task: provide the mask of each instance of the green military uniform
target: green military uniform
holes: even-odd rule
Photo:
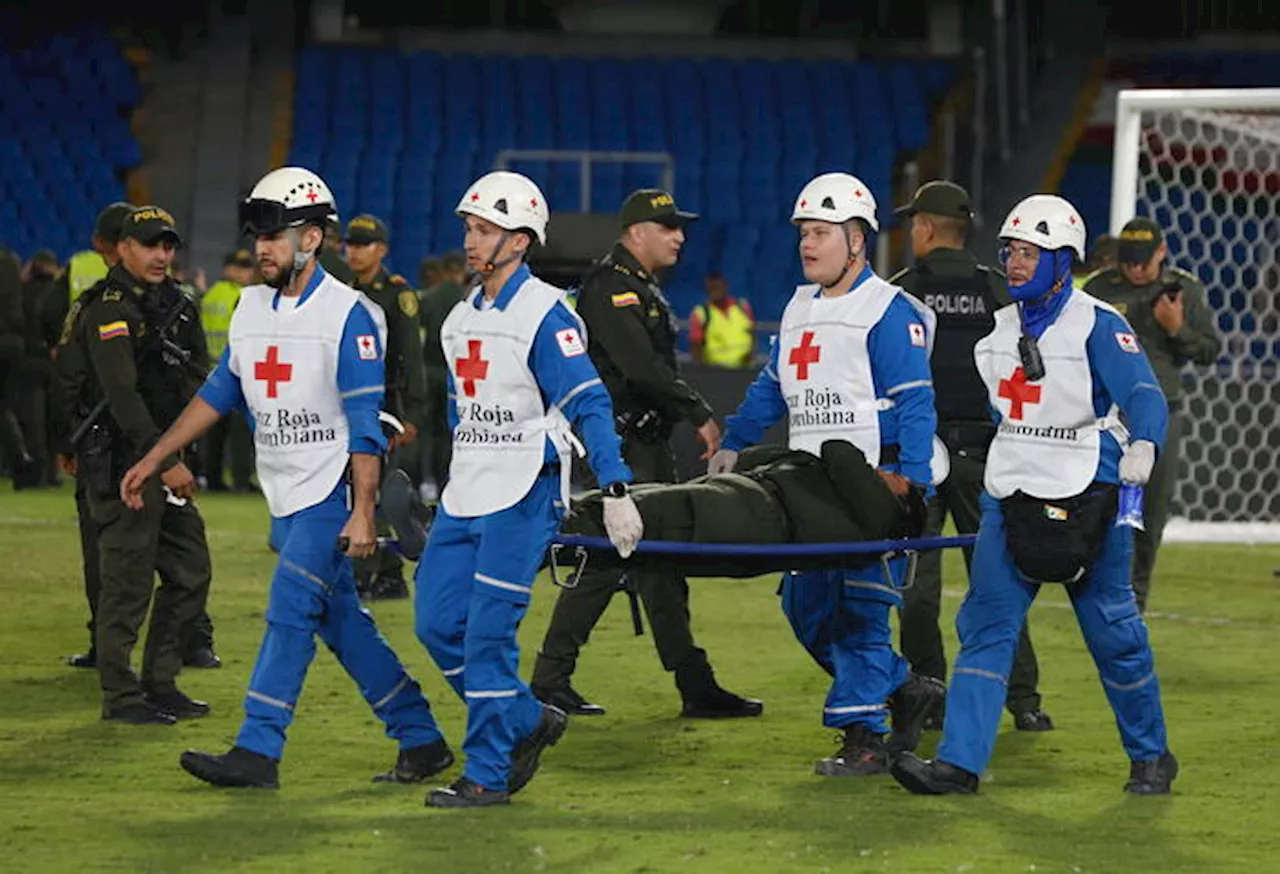
[[[623,442],[623,454],[636,482],[675,483],[675,459],[669,440],[674,424],[685,418],[698,428],[712,417],[711,407],[680,375],[676,356],[677,324],[669,304],[656,281],[620,242],[584,279],[576,310],[586,325],[589,354],[611,396]],[[678,573],[665,570],[639,570],[626,574],[644,606],[663,667],[673,673],[686,704],[702,690],[716,687],[705,652],[695,645],[690,625],[687,581]],[[620,585],[617,569],[588,567],[575,588],[561,590],[531,680],[536,693],[545,695],[568,687],[579,651]],[[622,209],[623,228],[638,221],[658,221],[682,224],[694,217],[678,212],[670,196],[660,192],[639,192],[631,196]]]
[[[78,369],[84,367],[83,359],[74,346],[63,355],[70,328],[68,317],[72,296],[70,282],[73,263],[54,282],[52,290],[44,299],[41,312],[42,329],[54,354],[54,373],[49,385],[53,444],[59,454],[75,457],[77,448],[69,442],[78,399],[67,391],[76,389]],[[86,652],[69,656],[66,662],[74,667],[96,669],[96,619],[100,588],[100,555],[98,547],[98,529],[92,518],[87,497],[85,476],[77,474],[75,482],[75,498],[82,555],[84,590],[90,616],[87,626],[91,646]],[[113,252],[120,239],[124,220],[135,208],[128,203],[118,202],[107,205],[95,218],[94,242]]]
[[[902,270],[888,280],[932,308],[939,318],[931,361],[938,418],[938,434],[949,450],[950,472],[929,504],[925,536],[941,536],[949,512],[960,535],[977,533],[981,515],[979,505],[988,446],[995,433],[986,392],[973,359],[974,344],[994,329],[994,310],[1011,303],[1004,275],[980,264],[972,253],[965,249],[933,248],[912,267]],[[946,681],[947,665],[939,622],[942,581],[942,552],[932,549],[920,554],[914,585],[905,591],[900,625],[901,649],[915,672]],[[1040,710],[1038,687],[1038,663],[1024,624],[1008,681],[1006,706],[1015,716]],[[910,204],[896,211],[904,217],[920,214],[968,221],[971,216],[968,193],[958,185],[933,181],[921,187]],[[964,549],[964,558],[968,569],[973,550]]]
[[[206,478],[209,490],[220,491],[227,489],[223,477],[223,458],[229,449],[233,489],[238,492],[253,491],[251,480],[253,461],[252,436],[242,415],[237,409],[217,421],[201,441],[202,472]],[[207,342],[210,360],[215,363],[220,360],[227,346],[231,318],[242,291],[241,286],[229,279],[222,279],[209,288],[200,300],[201,321]],[[255,265],[248,250],[241,249],[228,255],[224,264],[251,268]]]
[[[1186,363],[1213,365],[1222,347],[1204,287],[1192,273],[1166,266],[1154,281],[1137,287],[1127,279],[1119,268],[1104,269],[1088,279],[1084,291],[1114,306],[1129,322],[1148,357],[1170,407],[1167,436],[1144,492],[1144,530],[1135,530],[1132,583],[1140,608],[1145,610],[1150,590],[1152,573],[1166,523],[1169,500],[1177,483],[1183,428],[1181,370]],[[1147,263],[1164,240],[1158,224],[1139,217],[1126,224],[1120,235],[1119,263]],[[1171,336],[1155,319],[1154,308],[1161,294],[1176,289],[1184,308],[1184,324]]]
[[[342,258],[338,249],[323,246],[317,260],[320,266],[330,275],[344,284],[354,287],[357,280],[350,268]]]
[[[440,332],[445,319],[457,303],[465,297],[468,290],[460,283],[448,279],[425,291],[421,303],[420,318],[423,334],[423,356],[425,368],[427,402],[425,416],[428,463],[429,472],[440,492],[447,481],[452,445],[447,412],[447,378],[448,370],[440,340]]]
[[[147,699],[160,700],[177,694],[175,681],[182,664],[179,642],[180,631],[195,622],[204,608],[212,572],[203,522],[193,502],[168,500],[158,477],[144,489],[144,509],[134,512],[119,500],[119,479],[175,420],[200,385],[208,369],[208,358],[194,303],[171,282],[146,287],[119,264],[72,306],[59,355],[61,373],[70,381],[65,396],[76,399],[82,425],[88,412],[105,399],[105,409],[77,446],[79,477],[84,479],[89,513],[98,529],[101,587],[98,602],[96,651],[104,698],[103,717],[120,717],[147,708]],[[144,206],[126,218],[123,234],[148,245],[177,236],[168,213]],[[140,678],[131,669],[131,654],[152,598],[153,576],[158,572],[162,585],[156,590]],[[162,472],[179,463],[172,456],[161,465]]]
[[[736,544],[843,543],[919,535],[910,530],[912,512],[907,502],[893,495],[886,484],[857,448],[845,441],[833,440],[823,443],[820,456],[782,446],[764,445],[743,450],[732,473],[700,476],[680,484],[639,484],[631,492],[642,517],[646,539],[677,542]],[[597,489],[575,499],[561,529],[564,533],[607,537],[603,521],[603,495]],[[723,569],[730,576],[742,576],[742,562]],[[608,555],[592,557],[591,561],[609,561]],[[679,555],[674,561],[686,563],[692,559]],[[915,524],[921,524],[923,512],[916,512]],[[700,564],[700,574],[714,575]]]
[[[403,277],[380,267],[367,284],[356,278],[353,287],[364,293],[383,310],[386,316],[388,333],[385,355],[386,390],[384,408],[403,422],[410,423],[419,430],[425,428],[427,396],[422,344],[419,328],[419,297]],[[403,560],[394,550],[380,549],[371,557],[352,561],[361,586],[375,594],[387,583],[403,590]],[[347,228],[346,239],[349,246],[389,242],[389,236],[385,224],[373,216],[363,215],[352,219]],[[419,448],[409,443],[409,449],[399,448],[392,455],[392,466],[408,468],[412,480],[418,466],[411,463],[411,455]],[[385,521],[380,520],[378,534],[387,536],[392,533]]]

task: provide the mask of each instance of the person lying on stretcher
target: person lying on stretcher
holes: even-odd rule
[[[643,540],[730,544],[841,543],[917,537],[923,529],[925,510],[924,493],[901,476],[871,468],[860,450],[847,441],[829,440],[821,446],[821,456],[780,446],[761,445],[742,452],[734,472],[701,476],[681,484],[639,484],[630,491],[644,521]],[[602,492],[593,489],[572,500],[570,511],[559,528],[563,534],[605,537]]]

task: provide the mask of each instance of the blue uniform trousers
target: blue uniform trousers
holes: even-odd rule
[[[526,496],[508,509],[471,519],[451,516],[441,507],[433,522],[424,554],[415,574],[416,634],[455,691],[464,699],[468,709],[468,725],[463,747],[466,757],[464,776],[490,790],[507,789],[513,748],[537,728],[543,708],[519,676],[518,627],[527,610],[534,580],[562,517],[559,473],[543,473]]]
[[[1040,586],[1025,582],[1015,569],[1007,547],[1002,511],[999,502],[984,492],[980,500],[982,516],[973,558],[970,588],[955,621],[961,646],[948,692],[944,733],[936,758],[976,774],[982,774],[992,754],[1006,691],[1007,680],[1021,627]],[[1067,587],[1084,639],[1097,666],[1105,692],[1113,710],[1125,750],[1132,761],[1154,760],[1168,749],[1160,692],[1147,632],[1130,585],[1132,528],[1110,527],[1099,556],[1083,580]]]
[[[890,582],[885,582],[882,570],[877,566],[854,571],[791,572],[784,576],[781,591],[782,608],[800,642],[823,669],[834,678],[824,706],[823,724],[836,729],[862,723],[879,734],[888,731],[889,696],[907,680],[907,661],[892,648],[890,610],[902,604],[901,596]],[[895,577],[903,572],[903,559],[890,564]]]
[[[244,703],[246,717],[236,741],[238,746],[277,760],[282,756],[287,728],[291,723],[316,646],[317,633],[359,687],[364,698],[386,726],[386,733],[404,749],[435,742],[442,738],[418,683],[408,674],[359,601],[349,559],[336,548],[337,539],[348,518],[345,485],[340,485],[325,501],[291,515],[273,519],[272,530],[280,545],[280,558],[271,583],[266,630]]]

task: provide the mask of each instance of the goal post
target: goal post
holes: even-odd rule
[[[1171,496],[1165,540],[1280,543],[1280,257],[1280,88],[1250,89],[1123,89],[1117,96],[1109,230],[1114,236],[1134,216],[1150,217],[1163,227],[1170,253],[1168,264],[1194,273],[1205,285],[1210,311],[1224,343],[1215,365],[1191,365],[1183,370],[1182,461]]]

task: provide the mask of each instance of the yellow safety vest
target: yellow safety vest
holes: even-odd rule
[[[727,310],[703,304],[699,305],[704,319],[703,342],[703,363],[730,368],[742,367],[747,363],[746,358],[753,346],[753,321],[736,299]]]
[[[201,320],[211,360],[216,364],[226,349],[231,318],[242,291],[240,286],[228,280],[221,280],[208,289],[201,301]]]
[[[109,269],[105,261],[98,252],[91,250],[84,250],[72,256],[68,265],[68,280],[70,292],[69,303],[74,303],[81,294],[106,277]]]

